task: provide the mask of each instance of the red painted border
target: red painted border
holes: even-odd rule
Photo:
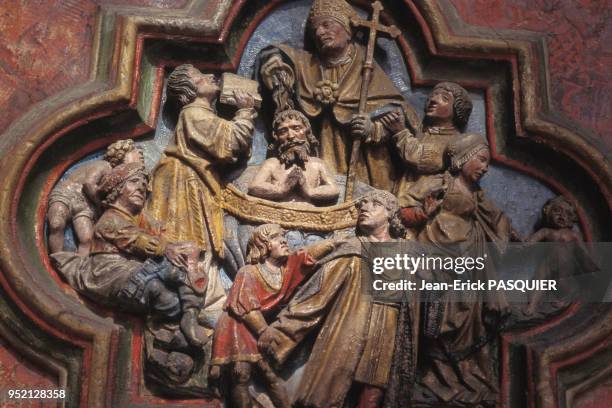
[[[94,304],[78,295],[74,289],[63,280],[51,264],[46,245],[43,227],[46,219],[48,196],[57,182],[65,172],[69,168],[88,155],[117,140],[128,138],[135,139],[148,133],[153,129],[145,125],[141,125],[126,132],[121,132],[103,140],[95,140],[70,155],[61,163],[54,168],[45,183],[41,197],[41,204],[37,212],[36,245],[41,259],[47,271],[61,288],[67,293],[71,293],[104,315],[114,315],[114,310]],[[109,351],[109,359],[107,385],[108,394],[111,395],[115,385],[116,359],[118,352],[118,331],[113,329]],[[41,146],[37,152],[36,159],[53,143],[48,143]],[[59,132],[59,136],[49,139],[55,141],[68,132],[75,129],[75,127]],[[100,117],[88,118],[83,124],[107,115],[101,115]],[[89,371],[89,364],[82,374],[85,379]],[[82,399],[81,404],[86,404],[86,399]],[[88,355],[88,362],[91,356]]]
[[[532,177],[542,182],[554,191],[564,196],[574,203],[576,207],[581,230],[586,241],[592,241],[592,235],[587,220],[586,213],[574,196],[562,185],[554,179],[543,173],[518,161],[508,158],[497,151],[497,134],[495,128],[493,112],[493,100],[491,86],[486,82],[469,82],[463,81],[458,83],[467,89],[484,90],[485,94],[485,112],[487,137],[490,147],[492,161]],[[520,127],[520,107],[519,98],[520,86],[518,80],[518,68],[516,55],[508,54],[489,54],[485,56],[477,53],[454,54],[446,52],[441,52],[437,49],[433,40],[433,36],[425,20],[416,6],[412,1],[405,0],[421,26],[430,52],[434,55],[438,55],[452,58],[463,59],[467,58],[505,61],[511,63],[513,82],[515,123]],[[413,86],[432,86],[439,81],[433,80],[427,80],[417,77],[416,72],[412,64],[413,55],[407,42],[401,35],[397,40],[405,58],[405,62],[408,67]],[[584,164],[576,158],[571,158],[580,163],[585,168]],[[522,128],[517,128],[519,135],[523,132]],[[595,178],[593,174],[589,171],[590,175]],[[382,20],[387,22],[387,17]]]
[[[510,374],[509,367],[509,348],[511,343],[520,343],[520,341],[543,333],[556,326],[569,317],[576,313],[580,309],[580,304],[576,303],[571,305],[568,309],[544,323],[538,326],[525,330],[502,334],[501,339],[502,360],[505,364],[502,364],[501,383],[501,393],[500,395],[502,407],[508,407],[507,403],[509,395]],[[530,406],[535,406],[535,378],[531,377],[527,380],[528,386],[528,399]],[[528,372],[532,372],[533,362],[532,350],[526,347]]]
[[[522,163],[504,156],[497,151],[496,134],[493,114],[493,101],[490,88],[486,83],[474,88],[485,89],[486,122],[487,136],[490,145],[493,161],[519,171],[545,183],[554,191],[563,195],[576,205],[580,228],[586,241],[592,241],[592,235],[587,220],[585,212],[573,195],[562,185],[554,179],[541,172]],[[505,55],[489,55],[485,56],[473,53],[469,53],[458,55],[446,52],[439,52],[436,48],[431,32],[423,17],[416,6],[412,1],[405,0],[420,24],[425,36],[430,52],[434,55],[439,55],[449,57],[488,59],[507,61],[511,64],[513,84],[515,123],[518,135],[525,137],[526,133],[522,127],[520,101],[521,90],[519,81],[518,64],[518,58],[515,54]],[[507,364],[502,364],[501,384],[502,388],[500,397],[502,406],[507,406],[509,390],[509,344],[519,338],[525,338],[544,332],[575,313],[581,305],[575,304],[563,313],[545,324],[523,332],[518,335],[502,335],[502,361]],[[416,76],[408,58],[407,63],[410,67],[411,77],[415,85],[433,85],[428,81],[424,81]],[[535,406],[535,386],[531,377],[528,382],[530,406]],[[569,157],[580,165],[595,180],[594,175],[586,165],[573,154],[564,150]],[[410,54],[408,45],[404,43],[404,38],[400,36],[399,43],[406,57]],[[557,390],[556,377],[556,370],[551,369],[554,390]],[[533,364],[533,357],[529,349],[527,354],[528,364]],[[542,140],[542,137],[535,136],[534,141]],[[470,89],[469,84],[460,83]],[[557,392],[553,393],[557,400]]]
[[[575,354],[575,355],[564,360],[552,362],[549,368],[553,390],[558,391],[558,385],[557,380],[558,372],[564,368],[582,362],[595,355],[595,354],[612,346],[612,338],[608,337],[593,347],[585,351]],[[557,407],[559,404],[559,399],[558,392],[554,392],[554,397]]]
[[[454,58],[471,58],[500,60],[509,62],[511,66],[513,82],[515,122],[518,134],[523,135],[520,118],[520,86],[518,80],[518,60],[516,55],[481,55],[476,53],[456,55],[438,50],[429,27],[415,4],[411,1],[405,0],[420,25],[431,54]],[[149,38],[164,39],[181,39],[194,42],[222,43],[229,33],[232,24],[246,0],[238,0],[232,7],[219,36],[203,38],[149,34],[139,34],[136,50],[136,68],[132,84],[132,94],[128,106],[135,108],[144,41]],[[116,110],[108,110],[74,123],[53,135],[38,148],[26,165],[18,184],[10,218],[12,235],[17,239],[16,210],[26,177],[35,162],[46,148],[64,134],[97,118],[112,114]],[[573,199],[566,189],[555,180],[523,164],[497,153],[494,120],[488,113],[486,127],[494,161],[529,175],[545,183],[553,189]],[[262,20],[285,0],[274,0],[261,9],[241,36],[235,55],[229,64],[202,64],[201,69],[224,70],[235,70],[249,38]],[[85,355],[83,367],[84,375],[88,372],[91,355],[90,342],[77,341],[43,322],[18,298],[4,277],[0,275],[0,280],[9,295],[28,316],[38,325],[45,330],[84,349]],[[157,66],[149,123],[155,123],[159,114],[164,74],[164,67],[176,65],[174,61],[164,60]],[[57,282],[67,288],[51,266],[45,251],[42,225],[46,211],[46,202],[38,211],[37,242],[39,251],[43,253],[42,259],[45,266]],[[404,38],[400,37],[398,43],[403,52],[406,64],[414,86],[422,86],[433,85],[433,81],[424,80],[418,77],[412,62],[413,56]],[[508,342],[514,339],[545,331],[575,311],[578,307],[572,307],[557,319],[535,329],[523,333],[519,336],[512,335],[503,337],[502,347],[506,352],[503,358],[507,359]],[[133,377],[132,391],[139,385],[141,369],[142,326],[134,325],[135,329],[132,344],[139,358],[135,367],[137,375]],[[463,83],[467,88],[485,90],[486,112],[492,112],[491,88],[485,83]],[[68,168],[69,164],[56,167],[45,184],[45,198],[55,181]],[[591,236],[583,209],[579,208],[580,224],[586,239],[591,241]],[[136,401],[164,403],[169,401],[164,399],[146,399],[136,390]],[[112,338],[112,355],[116,355],[117,335],[113,331]],[[583,163],[569,152],[564,152],[588,171],[589,175],[594,176]],[[87,383],[85,383],[80,403],[87,404]],[[559,362],[551,368],[553,375],[559,367],[571,364],[571,362]],[[119,18],[119,27],[115,39],[117,48],[123,27]],[[91,151],[102,147],[102,141],[86,146]],[[202,400],[186,400],[181,402],[191,406]],[[118,56],[116,52],[112,63],[116,68]],[[113,141],[126,136],[112,136]],[[571,361],[591,353],[583,353]],[[109,368],[111,375],[115,365]],[[116,77],[115,70],[112,78]]]
[[[47,198],[52,188],[60,177],[69,167],[88,154],[106,145],[110,139],[94,141],[71,155],[51,172],[51,176],[45,182],[41,199],[42,205],[38,208],[36,216],[37,223],[36,228],[36,244],[40,258],[46,270],[64,291],[75,291],[61,279],[51,264],[45,243],[44,228],[47,206]],[[38,147],[32,155],[25,168],[19,181],[13,204],[14,211],[11,218],[13,234],[17,240],[16,219],[16,212],[19,200],[24,187],[25,180],[35,163],[48,147],[65,134],[94,120],[110,115],[114,111],[105,111],[85,118],[59,131]],[[40,327],[50,328],[49,332],[84,349],[82,378],[86,378],[89,371],[93,349],[90,341],[82,342],[67,336],[64,331],[60,331],[45,324]],[[111,142],[123,138],[136,137],[150,131],[150,127],[142,126],[128,132],[124,132],[111,138]],[[108,356],[115,356],[117,352],[117,331],[113,330],[111,334],[111,345]],[[88,395],[88,383],[84,380],[81,398],[81,405],[86,407]],[[108,380],[112,381],[115,368],[115,361],[110,361],[108,368]],[[38,322],[38,318],[28,309],[22,306],[21,308],[29,317]],[[22,259],[28,259],[20,246],[20,252]],[[71,332],[78,337],[79,333]],[[14,292],[12,298],[16,300]]]
[[[90,337],[83,336],[81,333],[65,328],[69,333],[50,325],[44,320],[39,317],[29,305],[26,305],[16,293],[6,278],[4,274],[0,274],[0,282],[10,298],[14,301],[21,311],[39,327],[48,333],[69,343],[75,345],[83,350],[82,375],[84,379],[89,370],[93,351]],[[17,244],[17,250],[18,254],[21,259],[28,259],[28,256],[19,242],[17,227],[17,210],[27,176],[42,153],[45,150],[55,141],[68,132],[77,128],[97,118],[109,115],[112,112],[104,111],[90,116],[89,118],[78,121],[57,132],[37,148],[26,164],[18,181],[16,190],[13,198],[9,220],[10,228],[13,241]],[[86,407],[88,399],[88,381],[82,382],[81,399],[81,405]],[[42,257],[43,263],[49,262],[46,254]],[[29,264],[23,264],[24,268],[29,269]],[[74,337],[67,336],[70,332]]]

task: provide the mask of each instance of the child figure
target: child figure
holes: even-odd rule
[[[231,367],[231,401],[237,407],[248,407],[253,406],[248,391],[248,384],[255,368],[260,372],[267,383],[274,406],[281,408],[290,406],[288,397],[279,377],[257,349],[257,339],[284,304],[288,302],[298,286],[312,273],[315,259],[319,259],[331,251],[335,246],[329,241],[322,241],[290,255],[284,230],[277,224],[264,224],[255,229],[248,243],[247,254],[247,265],[239,270],[229,294],[222,314],[216,326],[213,343],[211,377],[219,377],[221,367]]]
[[[201,347],[209,340],[205,330],[196,322],[203,298],[197,295],[189,278],[199,256],[199,249],[192,242],[169,242],[159,227],[142,214],[147,192],[147,176],[141,163],[127,163],[116,166],[100,180],[99,189],[105,211],[95,225],[90,255],[85,257],[69,252],[58,252],[50,256],[72,287],[89,298],[114,306],[118,306],[131,313],[145,313],[165,321],[180,320],[180,328],[186,340],[194,347]]]
[[[569,201],[562,196],[559,196],[546,202],[542,210],[544,226],[529,237],[528,242],[581,242],[580,236],[572,229],[577,220],[576,209]]]
[[[567,306],[576,296],[580,289],[575,277],[579,274],[583,275],[583,281],[588,282],[590,278],[585,278],[588,274],[597,272],[598,268],[590,258],[581,238],[572,228],[577,221],[576,209],[563,195],[550,200],[543,206],[542,213],[544,226],[528,238],[528,242],[555,242],[560,244],[550,247],[548,255],[537,270],[534,279],[554,279],[557,284],[556,300],[548,308],[559,310]],[[531,316],[538,310],[543,310],[547,305],[542,300],[542,292],[536,291],[530,297],[529,305],[526,310],[527,315]]]
[[[56,185],[49,196],[47,217],[49,229],[48,241],[49,251],[52,254],[63,250],[65,228],[71,222],[78,241],[78,253],[84,256],[88,254],[93,234],[93,227],[97,213],[96,209],[99,205],[97,186],[102,177],[110,172],[112,168],[123,163],[137,162],[144,164],[143,154],[135,145],[132,139],[125,139],[116,142],[108,146],[103,160],[97,160],[83,165],[75,169],[63,180]]]

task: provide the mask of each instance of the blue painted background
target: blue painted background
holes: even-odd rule
[[[482,179],[481,184],[490,197],[510,216],[517,231],[522,235],[529,235],[540,216],[541,206],[556,194],[540,182],[520,173],[492,163],[489,173]],[[284,43],[299,48],[303,47],[303,38],[305,31],[305,24],[311,1],[302,0],[282,5],[262,21],[249,40],[241,59],[238,72],[241,76],[252,77],[255,60],[259,51],[269,44]],[[415,108],[422,115],[424,105],[431,88],[427,87],[412,87],[402,54],[395,42],[387,39],[379,39],[378,43],[382,52],[377,53],[378,62],[404,96]],[[152,169],[166,146],[172,142],[174,119],[162,114],[159,118],[155,134],[152,139],[136,142],[144,151],[147,168]],[[470,92],[474,106],[466,131],[486,134],[485,120],[486,116],[483,92]],[[260,164],[265,158],[267,144],[264,134],[262,119],[258,117],[253,145],[253,153],[248,165]],[[101,152],[85,158],[80,164],[93,159],[100,158]],[[166,99],[165,92],[162,98],[162,113]]]

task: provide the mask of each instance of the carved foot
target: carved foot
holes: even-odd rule
[[[194,366],[194,362],[192,358],[185,354],[176,352],[167,353],[158,349],[154,349],[149,354],[149,361],[154,365],[161,375],[162,378],[166,377],[176,382],[181,383],[187,381],[192,372]]]
[[[198,310],[196,309],[187,309],[184,313],[180,323],[181,330],[185,336],[187,340],[192,346],[200,348],[207,344],[211,340],[206,329],[198,324],[197,318]]]

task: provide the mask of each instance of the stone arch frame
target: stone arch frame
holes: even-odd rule
[[[69,406],[101,406],[163,403],[163,399],[139,396],[137,383],[121,389],[125,379],[118,362],[127,347],[138,347],[138,322],[126,317],[135,334],[128,337],[120,327],[84,306],[51,269],[46,252],[43,233],[45,195],[69,164],[118,138],[146,136],[156,124],[165,70],[189,57],[199,68],[213,70],[235,70],[246,41],[259,21],[283,1],[240,0],[189,0],[181,10],[156,10],[143,7],[103,7],[99,12],[90,81],[38,104],[7,130],[0,139],[1,171],[5,179],[0,197],[0,211],[8,220],[0,225],[0,281],[4,299],[0,309],[20,309],[28,323],[4,328],[25,338],[34,333],[43,333],[46,343],[23,347],[24,352],[60,352],[68,345],[81,351],[73,358],[79,362],[47,360],[66,371],[68,389],[75,391],[79,401],[69,401]],[[585,131],[573,125],[553,109],[547,84],[546,45],[541,35],[478,29],[463,25],[448,1],[407,0],[400,2],[385,1],[385,23],[393,22],[404,31],[399,44],[405,57],[413,85],[426,86],[443,79],[453,79],[468,88],[485,90],[488,134],[496,162],[513,167],[545,182],[558,192],[575,197],[580,204],[581,228],[588,239],[609,240],[609,211],[612,204],[612,172],[608,150]],[[558,318],[530,331],[505,335],[502,340],[503,370],[502,402],[504,406],[564,406],[609,373],[597,366],[598,355],[607,351],[612,340],[612,309],[606,305],[577,305]],[[530,149],[554,162],[539,169],[524,163],[534,156]],[[557,181],[570,172],[579,185],[568,186]],[[479,79],[468,76],[469,69],[481,69]],[[451,73],[444,62],[463,67]],[[53,163],[54,157],[63,157],[61,165]],[[517,373],[526,374],[532,378],[524,381]],[[130,369],[138,372],[138,358]],[[522,398],[522,387],[527,387],[527,397]],[[366,1],[353,1],[354,5],[365,5]],[[132,392],[128,397],[118,395],[125,391]],[[165,53],[173,58],[158,57]]]

